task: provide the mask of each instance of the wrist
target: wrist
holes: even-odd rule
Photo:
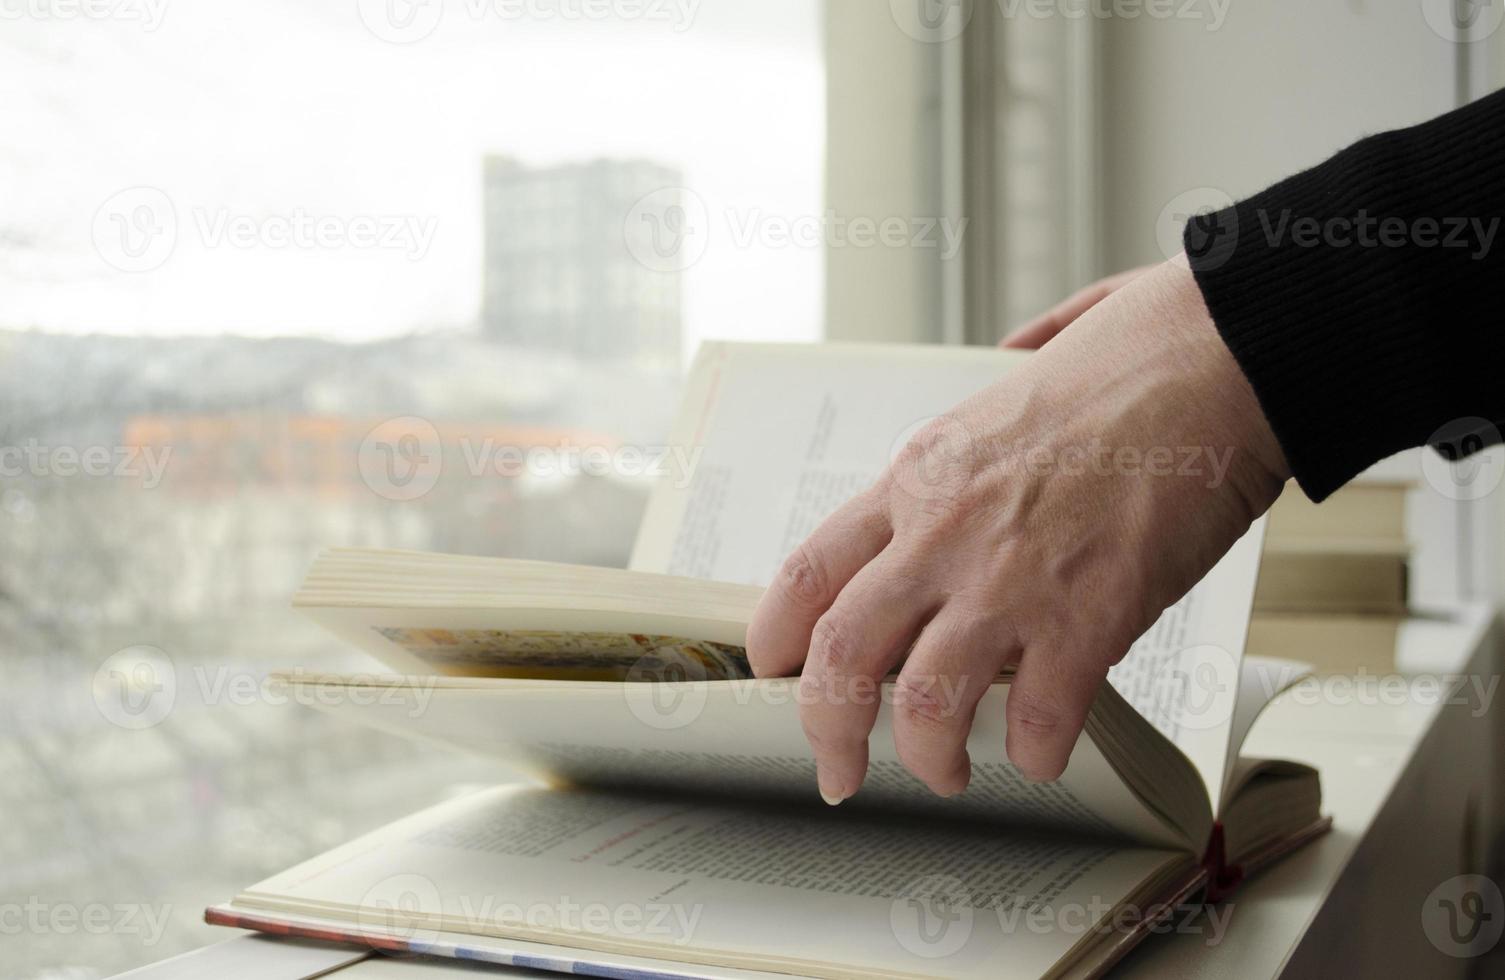
[[[1290,465],[1252,386],[1219,331],[1183,252],[1160,269],[1176,311],[1169,319],[1176,334],[1177,346],[1187,351],[1197,364],[1192,374],[1203,388],[1200,395],[1214,411],[1215,424],[1242,463],[1242,488],[1256,516],[1265,510],[1291,475]]]

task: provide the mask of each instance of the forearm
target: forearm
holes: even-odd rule
[[[1426,443],[1444,425],[1469,416],[1505,420],[1505,385],[1498,377],[1505,360],[1505,324],[1501,323],[1500,292],[1505,283],[1505,238],[1498,237],[1505,212],[1505,97],[1505,91],[1420,126],[1367,138],[1324,163],[1219,213],[1192,220],[1186,230],[1187,251],[1201,291],[1222,336],[1255,391],[1293,472],[1307,493],[1319,500],[1375,461],[1402,449]]]

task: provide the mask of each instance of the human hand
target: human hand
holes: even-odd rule
[[[1115,274],[1092,283],[1012,333],[1001,342],[998,346],[1013,349],[1037,349],[1043,346],[1090,309],[1128,283],[1152,270],[1156,266],[1144,266]]]
[[[790,555],[756,610],[748,632],[748,655],[758,676],[800,675],[801,722],[815,754],[821,795],[832,804],[856,793],[867,771],[868,739],[878,712],[877,686],[903,658],[894,701],[893,735],[901,762],[939,795],[953,795],[967,787],[971,771],[966,742],[977,703],[1004,666],[1016,665],[1007,705],[1007,756],[1029,779],[1052,780],[1062,772],[1106,671],[1155,620],[1197,582],[1274,500],[1288,474],[1283,455],[1246,380],[1213,325],[1183,259],[1156,267],[1093,308],[1025,365],[927,425],[900,453],[873,487],[841,507]],[[1187,476],[1182,466],[1181,446],[1205,453],[1199,475]]]

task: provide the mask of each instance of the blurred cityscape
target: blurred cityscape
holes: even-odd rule
[[[485,293],[479,323],[358,345],[302,338],[84,336],[33,329],[0,331],[0,635],[6,679],[0,692],[0,902],[137,907],[169,916],[162,937],[78,930],[0,937],[5,976],[98,978],[227,937],[201,922],[202,908],[304,858],[474,783],[507,778],[499,766],[332,723],[309,708],[248,695],[234,681],[298,667],[337,671],[375,666],[293,615],[288,601],[314,553],[328,546],[396,547],[622,565],[650,486],[646,475],[485,467],[477,453],[650,445],[664,439],[678,397],[682,336],[678,274],[648,270],[624,247],[623,216],[644,195],[679,182],[673,169],[639,161],[602,160],[538,170],[496,157],[485,161]],[[116,651],[143,646],[162,651],[172,665],[178,694],[168,717],[149,727],[124,726],[98,703],[96,674]],[[361,448],[375,427],[402,416],[434,427],[443,465],[430,490],[412,499],[393,499],[363,476]]]
[[[531,169],[505,157],[489,157],[484,164],[485,260],[483,283],[483,331],[488,338],[536,350],[561,351],[586,360],[621,360],[651,369],[674,371],[680,361],[683,326],[678,276],[649,269],[625,244],[628,237],[642,234],[642,224],[667,224],[682,177],[675,169],[644,161],[598,160],[578,165]]]

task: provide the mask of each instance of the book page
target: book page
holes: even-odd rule
[[[479,676],[566,675],[579,679],[618,679],[645,659],[694,665],[706,679],[750,676],[743,651],[747,625],[762,591],[753,587],[606,568],[498,558],[347,548],[321,552],[294,598],[294,607],[338,636],[376,656],[399,673]]]
[[[507,788],[478,793],[417,815],[254,886],[236,898],[236,906],[348,916],[374,935],[392,931],[417,941],[441,931],[570,942],[586,949],[647,953],[667,959],[822,976],[929,976],[1038,977],[1106,932],[1115,907],[1186,875],[1189,861],[1172,853],[1089,844],[957,825],[934,826],[815,807],[725,805],[679,798]]]
[[[892,457],[924,424],[1021,364],[1028,355],[1018,351],[926,345],[823,345],[702,343],[671,440],[700,455],[688,481],[665,481],[655,486],[629,565],[635,570],[766,586],[787,554],[834,509],[877,479]]]
[[[1281,658],[1256,656],[1244,657],[1230,732],[1223,784],[1217,813],[1221,814],[1235,790],[1241,762],[1240,751],[1249,732],[1260,715],[1276,696],[1312,674],[1312,667],[1308,664]]]
[[[918,346],[705,344],[697,360],[674,437],[702,452],[688,485],[657,485],[633,554],[633,569],[766,586],[791,550],[833,510],[877,478],[895,453],[925,422],[1007,374],[1029,355],[983,348]],[[1262,519],[1196,587],[1166,612],[1108,675],[1116,690],[1192,760],[1204,777],[1209,809],[1218,801],[1225,778],[1233,715],[1263,535]]]
[[[1203,778],[1210,809],[1220,802],[1231,752],[1236,755],[1233,732],[1243,671],[1242,663],[1265,524],[1262,517],[1190,592],[1164,612],[1153,627],[1136,641],[1127,655],[1109,671],[1108,680],[1128,702],[1191,760]]]
[[[291,698],[359,723],[409,737],[417,737],[502,759],[518,770],[548,782],[756,799],[816,800],[814,759],[799,724],[798,682],[786,679],[613,684],[578,681],[413,678],[332,680],[293,678]],[[1046,827],[1060,833],[1133,841],[1150,846],[1194,850],[1200,846],[1172,816],[1157,813],[1131,791],[1091,738],[1080,739],[1061,779],[1044,785],[1023,780],[1004,755],[1007,685],[998,682],[985,694],[967,745],[973,760],[973,781],[965,793],[940,799],[901,765],[892,738],[892,685],[884,686],[870,748],[870,770],[863,788],[841,807],[954,819],[974,819],[996,825]]]

